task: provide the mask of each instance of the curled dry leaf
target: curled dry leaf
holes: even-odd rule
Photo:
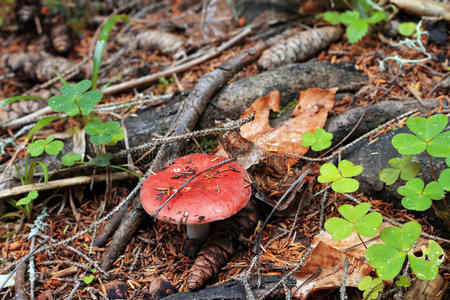
[[[255,113],[255,119],[241,127],[241,135],[245,138],[253,142],[266,153],[271,152],[279,154],[298,156],[304,155],[309,149],[301,145],[303,133],[308,131],[312,132],[317,128],[322,128],[326,122],[328,111],[330,111],[334,103],[334,98],[337,88],[333,88],[327,90],[315,88],[311,88],[305,91],[302,91],[298,102],[289,120],[285,121],[282,125],[275,129],[270,126],[269,121],[269,114],[271,109],[277,111],[279,110],[279,101],[280,96],[279,91],[272,91],[266,96],[258,99],[240,116],[243,117]],[[298,159],[292,159],[288,162],[289,166],[295,163]]]
[[[286,64],[304,61],[312,57],[317,53],[328,47],[331,43],[339,40],[343,33],[342,28],[338,27],[328,26],[319,28],[306,31],[302,31],[293,35],[287,39],[279,42],[263,52],[263,53],[258,61],[258,67],[262,69],[274,68]]]
[[[301,271],[293,273],[298,282],[297,284],[300,285],[312,275],[317,272],[319,268],[321,268],[321,272],[306,284],[299,288],[295,295],[296,298],[303,299],[307,299],[310,294],[318,290],[325,289],[338,288],[341,284],[343,280],[345,272],[345,259],[347,258],[349,262],[347,273],[347,277],[346,286],[358,287],[357,286],[364,276],[368,276],[373,269],[362,259],[359,259],[352,257],[346,255],[340,251],[320,241],[319,241],[315,248],[311,254],[309,262],[305,265]]]

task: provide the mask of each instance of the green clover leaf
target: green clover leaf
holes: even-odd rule
[[[438,266],[444,261],[445,255],[444,251],[439,244],[432,240],[430,240],[427,248],[423,249],[423,253],[422,257],[417,257],[411,253],[408,256],[411,268],[414,273],[419,279],[424,280],[434,280],[437,275],[438,271]]]
[[[97,166],[104,167],[110,165],[110,160],[112,159],[113,155],[110,153],[104,153],[106,154],[98,155],[96,156],[94,160],[90,161]]]
[[[118,122],[112,121],[104,123],[99,120],[94,120],[87,125],[84,129],[86,133],[90,135],[90,141],[94,144],[98,145],[101,144],[105,145],[109,143],[113,140],[113,136],[116,136],[122,134],[121,126]]]
[[[412,248],[415,243],[419,237],[421,232],[421,228],[420,224],[414,221],[409,221],[411,222],[406,223],[400,228],[395,226],[391,226],[386,228],[381,231],[380,235],[380,239],[385,243],[395,248],[403,251],[407,251]]]
[[[424,280],[434,280],[438,272],[438,267],[429,261],[426,260],[425,257],[417,257],[412,254],[408,254],[408,257],[411,268],[413,272],[419,279]]]
[[[410,155],[418,154],[426,150],[431,156],[440,157],[447,157],[450,153],[450,133],[449,131],[441,133],[446,127],[448,123],[448,118],[442,114],[435,114],[427,119],[422,117],[414,117],[409,119],[406,123],[408,127],[415,135],[407,133],[401,133],[394,136],[392,140],[392,144],[401,154]]]
[[[22,198],[16,202],[16,205],[19,206],[26,205],[30,203],[39,196],[37,191],[30,191],[27,196],[23,198]]]
[[[363,295],[364,299],[368,299],[369,300],[378,298],[378,294],[382,291],[384,285],[383,284],[381,279],[380,278],[376,278],[372,280],[372,277],[366,275],[358,285],[358,289],[362,291],[363,291]]]
[[[81,155],[77,153],[69,152],[71,153],[66,153],[61,159],[62,164],[65,166],[73,166],[75,163],[76,162],[81,160]]]
[[[434,181],[430,182],[424,188],[424,183],[422,179],[418,178],[414,178],[408,181],[404,186],[400,186],[397,191],[400,195],[404,196],[401,201],[402,205],[407,209],[419,211],[423,211],[431,207],[432,201],[430,200],[439,200],[444,198],[445,192],[442,186],[438,182]]]
[[[395,282],[396,286],[400,287],[404,287],[406,288],[410,286],[411,284],[411,283],[408,276],[400,276],[400,278]]]
[[[103,96],[101,91],[97,90],[86,92],[91,86],[91,80],[84,80],[76,84],[66,84],[61,87],[60,91],[62,95],[58,95],[54,96],[49,99],[48,104],[55,112],[64,112],[70,116],[74,116],[80,113],[83,115],[89,114],[94,108],[97,103],[101,100]]]
[[[350,193],[356,191],[359,187],[359,182],[356,180],[348,177],[356,176],[362,173],[363,168],[359,165],[354,165],[350,161],[346,160],[339,161],[339,171],[333,163],[327,163],[321,166],[320,171],[321,175],[318,177],[318,181],[321,183],[333,182],[331,186],[334,191],[341,193]]]
[[[54,141],[55,137],[51,136],[50,136],[45,139],[46,140],[41,140],[35,141],[27,146],[27,150],[33,158],[34,157],[41,155],[44,151],[48,154],[51,155],[58,155],[60,151],[64,148],[64,144],[63,142],[58,140]]]
[[[383,244],[375,244],[368,247],[365,254],[367,261],[372,267],[376,269],[377,275],[383,280],[390,280],[394,278],[400,271],[406,258],[406,254],[399,250],[391,246]]]
[[[381,181],[385,182],[386,185],[392,185],[397,180],[399,176],[403,180],[408,180],[413,178],[417,175],[420,170],[421,166],[418,162],[411,162],[412,156],[408,155],[401,158],[397,157],[393,158],[388,161],[388,164],[394,168],[386,168],[381,171],[379,177]]]
[[[356,206],[346,204],[339,207],[338,211],[346,220],[334,217],[326,221],[324,225],[326,230],[331,234],[334,240],[341,240],[349,236],[353,232],[353,228],[359,234],[366,237],[370,237],[375,236],[382,221],[382,216],[377,212],[367,214],[370,208],[370,203],[362,203]]]
[[[308,132],[303,133],[302,138],[302,145],[306,147],[307,147],[311,146],[312,151],[320,151],[325,149],[331,146],[331,141],[333,137],[333,134],[327,132],[323,129],[321,128],[317,128],[319,129],[315,129],[314,133]]]
[[[421,232],[421,227],[416,221],[412,221],[404,224],[401,228],[394,226],[388,227],[382,230],[380,234],[380,239],[386,244],[375,244],[370,246],[366,251],[365,256],[369,264],[376,269],[378,276],[383,280],[390,280],[397,276],[402,267],[406,257],[405,251],[409,251],[416,242]]]

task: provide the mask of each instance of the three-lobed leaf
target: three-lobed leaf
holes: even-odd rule
[[[334,240],[341,240],[349,236],[353,231],[354,228],[358,234],[367,237],[375,236],[382,221],[382,215],[376,212],[367,214],[370,208],[370,203],[362,203],[356,206],[346,204],[339,207],[337,211],[346,219],[337,218],[335,217],[330,219],[325,222],[325,228],[332,236]]]
[[[358,285],[358,289],[362,291],[363,291],[363,295],[364,299],[377,299],[379,294],[383,288],[383,284],[381,279],[380,278],[376,278],[372,279],[373,278],[369,276],[365,276]]]
[[[411,162],[412,156],[408,155],[403,157],[396,157],[389,160],[388,164],[394,168],[386,168],[381,171],[379,177],[381,181],[385,182],[386,185],[392,185],[399,177],[404,180],[408,180],[413,178],[417,175],[420,170],[421,166],[418,162]]]
[[[426,150],[431,156],[440,157],[447,157],[450,153],[450,133],[449,131],[441,133],[446,127],[448,123],[448,118],[442,114],[436,114],[426,119],[423,117],[415,117],[408,119],[406,123],[408,127],[414,134],[402,133],[395,135],[392,140],[393,145],[401,154],[410,155],[419,154]]]
[[[372,267],[376,269],[377,275],[383,280],[390,280],[397,276],[400,271],[402,267],[406,257],[405,253],[389,245],[383,244],[374,244],[369,246],[365,253],[366,260]]]
[[[81,156],[79,153],[75,153],[71,152],[70,153],[66,153],[63,157],[62,155],[61,161],[64,166],[73,166],[75,163],[76,162],[81,160]]]
[[[437,182],[433,181],[429,183],[425,186],[423,180],[419,178],[414,178],[407,181],[405,185],[399,187],[397,191],[400,195],[404,196],[401,201],[402,205],[407,209],[419,211],[423,211],[431,207],[432,200],[439,200],[443,198],[445,194],[443,187]]]
[[[86,133],[90,135],[90,140],[93,144],[97,144],[97,145],[101,144],[105,145],[111,142],[115,136],[122,134],[121,127],[119,123],[115,121],[111,121],[104,123],[99,120],[94,120],[87,125],[84,129]]]
[[[314,133],[308,132],[303,133],[302,138],[302,145],[306,147],[307,147],[311,146],[312,151],[320,151],[330,147],[332,138],[333,138],[333,134],[330,133],[321,128],[319,128],[314,130]]]
[[[48,154],[51,155],[58,155],[60,151],[64,148],[64,143],[58,140],[54,141],[55,137],[51,136],[50,136],[43,140],[38,140],[31,143],[27,146],[27,150],[33,158],[34,157],[41,155],[44,151]]]
[[[380,234],[380,239],[386,244],[396,248],[403,251],[407,251],[412,248],[415,243],[419,237],[421,232],[421,228],[420,224],[414,221],[409,221],[411,222],[406,223],[400,228],[395,226],[391,226],[383,229]]]
[[[408,276],[400,276],[398,280],[395,282],[396,286],[400,287],[404,287],[406,288],[410,286],[411,284],[411,283]]]
[[[443,170],[440,175],[438,181],[442,188],[446,191],[450,191],[450,168],[447,168]]]
[[[331,188],[335,191],[341,193],[350,193],[356,191],[359,187],[359,182],[352,178],[347,178],[361,174],[363,169],[360,165],[355,165],[347,160],[343,160],[338,163],[339,169],[332,163],[327,163],[321,166],[320,171],[321,174],[318,178],[318,182],[323,183],[332,182]]]
[[[83,115],[86,115],[93,111],[96,104],[101,100],[103,96],[101,91],[97,90],[93,90],[86,92],[92,85],[90,80],[83,80],[78,83],[74,84],[65,84],[61,87],[60,91],[62,95],[58,95],[54,96],[49,99],[49,105],[54,111],[59,112],[64,112],[70,116],[74,116],[80,113]]]

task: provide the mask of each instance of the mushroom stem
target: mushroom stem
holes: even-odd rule
[[[197,239],[204,240],[208,234],[210,228],[209,223],[204,223],[200,224],[187,224],[186,230],[188,238],[191,239]]]

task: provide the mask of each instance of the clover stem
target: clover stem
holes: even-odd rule
[[[433,165],[431,155],[428,154],[428,158],[429,160],[430,166],[432,173],[432,175],[435,181],[438,181]],[[447,210],[449,209],[447,202],[444,196],[444,203]],[[433,208],[435,212],[436,214],[436,215],[440,216],[442,218],[440,214],[440,212],[438,215],[437,210],[434,206]]]
[[[432,175],[435,181],[437,181],[437,179],[434,169],[431,157],[428,153],[428,157],[430,165],[431,171],[432,171]]]
[[[357,233],[357,235],[361,242],[367,251],[367,249],[368,248],[362,239],[359,233]]]
[[[450,221],[446,218],[446,216],[441,213],[433,203],[432,202],[432,207],[436,215],[437,216],[443,220],[448,224],[446,225],[450,225]],[[446,205],[447,205],[446,201],[445,204]],[[448,208],[447,206],[447,210],[448,212]]]

